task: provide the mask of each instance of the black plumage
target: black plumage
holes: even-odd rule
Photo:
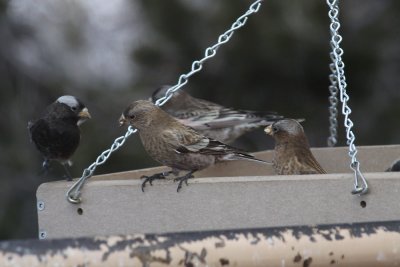
[[[393,163],[389,168],[384,171],[389,172],[399,172],[400,170],[400,159],[399,159],[394,162]]]
[[[34,122],[29,122],[28,127],[31,139],[44,158],[43,167],[47,170],[50,161],[55,160],[63,164],[67,173],[67,179],[70,181],[71,177],[66,166],[71,164],[70,158],[78,147],[80,142],[80,131],[79,126],[86,120],[90,118],[90,114],[84,104],[75,97],[73,96],[62,96],[53,103],[49,105],[41,117]]]

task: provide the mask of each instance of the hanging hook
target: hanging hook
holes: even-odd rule
[[[327,0],[327,3],[330,9],[328,13],[331,22],[330,26],[331,38],[330,42],[332,51],[331,51],[330,56],[332,61],[330,65],[331,73],[330,78],[331,84],[329,88],[331,93],[330,99],[331,103],[330,110],[330,126],[331,134],[328,140],[328,145],[335,145],[337,134],[337,116],[338,92],[342,103],[342,113],[344,116],[344,124],[346,131],[347,144],[350,148],[348,153],[351,159],[350,167],[354,172],[355,179],[352,194],[366,194],[368,191],[368,185],[366,180],[360,170],[360,165],[356,158],[357,150],[355,143],[355,136],[352,130],[354,124],[350,118],[351,110],[348,104],[350,98],[346,91],[347,86],[344,69],[345,66],[342,59],[342,56],[344,52],[340,45],[343,39],[339,32],[341,26],[338,18],[339,12],[338,0]],[[362,185],[358,185],[361,179]]]
[[[66,197],[69,202],[73,204],[77,204],[81,203],[80,192],[80,190],[83,184],[82,181],[86,180],[86,178],[84,179],[80,178],[77,182],[73,184],[66,194]]]
[[[119,149],[125,142],[130,135],[136,133],[137,129],[132,128],[132,126],[129,126],[127,131],[124,136],[121,136],[116,139],[110,148],[106,150],[99,155],[94,163],[93,163],[87,168],[84,171],[81,178],[71,186],[71,188],[66,192],[66,197],[69,202],[73,204],[79,204],[81,201],[80,197],[81,193],[81,189],[88,178],[92,176],[97,167],[98,166],[104,164],[113,152]]]
[[[78,193],[78,196],[73,196],[73,194],[71,194],[71,191],[68,191],[66,194],[66,195],[68,202],[70,202],[72,204],[77,204],[81,203],[80,193]]]
[[[350,192],[353,194],[357,194],[362,195],[368,193],[369,188],[368,185],[368,184],[364,176],[361,172],[359,167],[360,165],[358,161],[356,161],[350,165],[354,172],[354,189]],[[359,183],[359,180],[361,180],[362,184],[360,187]]]

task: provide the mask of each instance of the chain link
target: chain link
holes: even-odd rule
[[[338,119],[338,113],[337,109],[338,105],[338,96],[337,77],[337,73],[335,65],[335,56],[333,52],[330,52],[330,56],[331,62],[329,66],[331,73],[329,76],[330,84],[329,88],[330,94],[329,100],[330,104],[329,111],[330,115],[329,120],[330,125],[329,129],[330,131],[330,135],[327,141],[328,147],[334,147],[337,143],[337,135],[338,122],[337,117]],[[330,40],[331,49],[334,50],[335,46],[334,41]],[[331,28],[330,32],[332,38],[336,33]],[[335,19],[335,23],[338,23],[337,17],[332,19]]]
[[[256,0],[249,8],[249,9],[232,24],[230,29],[225,32],[218,37],[217,43],[212,46],[208,47],[205,51],[203,58],[199,60],[195,60],[192,64],[191,71],[187,73],[180,76],[178,80],[178,83],[168,89],[163,97],[159,98],[154,104],[161,106],[165,104],[172,96],[175,92],[188,83],[189,78],[194,74],[198,72],[202,69],[204,62],[211,58],[215,56],[217,51],[219,47],[228,42],[231,38],[234,32],[245,25],[249,16],[253,14],[258,12],[261,5],[262,0]]]
[[[100,165],[104,164],[108,159],[114,151],[118,150],[125,142],[129,136],[137,132],[137,130],[129,126],[127,131],[125,135],[120,137],[116,138],[111,147],[103,152],[97,157],[96,161],[83,171],[82,177],[75,183],[71,187],[66,194],[67,199],[70,203],[77,204],[81,202],[80,196],[81,192],[81,189],[88,178],[92,176],[96,168]]]
[[[158,106],[162,106],[172,97],[175,92],[188,83],[190,77],[201,70],[204,62],[216,55],[218,48],[229,41],[235,31],[245,25],[249,16],[258,12],[259,9],[263,0],[258,0],[250,5],[249,9],[234,22],[231,26],[231,28],[219,36],[217,43],[205,50],[204,57],[199,60],[195,60],[192,64],[191,69],[188,73],[180,75],[177,84],[169,88],[163,97],[159,98],[154,104]],[[137,132],[137,130],[129,126],[125,135],[117,138],[109,149],[100,154],[94,163],[84,170],[81,178],[73,184],[66,194],[67,199],[70,203],[77,204],[81,203],[81,190],[87,179],[91,177],[98,166],[105,163],[113,152],[119,149],[125,142],[129,136]]]
[[[352,121],[349,117],[351,110],[348,104],[350,98],[347,93],[346,90],[347,85],[344,70],[345,65],[342,60],[342,56],[344,52],[340,45],[342,37],[339,33],[340,24],[338,19],[339,13],[339,8],[338,4],[339,0],[327,0],[327,3],[330,9],[328,13],[329,17],[331,20],[330,28],[331,34],[331,39],[330,43],[332,48],[331,56],[332,62],[330,66],[332,73],[330,76],[331,84],[329,88],[331,92],[331,98],[330,96],[331,105],[330,110],[331,114],[330,118],[331,126],[331,136],[330,136],[332,144],[336,144],[337,130],[337,98],[338,90],[340,93],[340,100],[342,103],[342,112],[344,116],[344,123],[346,130],[347,145],[349,146],[349,155],[351,159],[350,167],[354,172],[354,188],[352,191],[353,194],[364,194],[368,192],[368,185],[366,180],[360,170],[360,164],[356,157],[357,153],[357,149],[355,145],[355,136],[352,130],[354,125]],[[362,185],[359,184],[361,179]]]

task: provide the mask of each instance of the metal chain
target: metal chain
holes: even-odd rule
[[[194,61],[189,72],[180,76],[177,83],[166,91],[165,95],[156,101],[154,105],[161,106],[167,102],[172,97],[175,92],[188,83],[190,77],[201,70],[205,61],[215,56],[218,48],[229,41],[235,31],[245,25],[249,16],[258,12],[259,9],[263,0],[258,0],[250,5],[249,9],[234,22],[231,26],[231,28],[219,36],[217,43],[207,48],[202,59]],[[81,178],[73,184],[66,194],[67,200],[71,203],[78,204],[82,201],[80,197],[82,188],[87,179],[91,177],[98,166],[106,162],[112,153],[121,147],[129,136],[137,132],[137,130],[129,126],[125,135],[117,138],[112,145],[110,149],[108,149],[101,154],[94,163],[84,170]]]
[[[331,92],[331,98],[334,99],[337,94],[337,88],[339,88],[340,95],[340,99],[342,103],[342,112],[344,116],[344,123],[346,130],[347,144],[349,147],[349,155],[351,159],[350,167],[354,172],[354,189],[352,190],[352,194],[364,194],[368,192],[368,185],[366,180],[360,170],[360,164],[356,157],[357,153],[357,149],[355,145],[355,136],[351,128],[355,125],[349,117],[351,110],[348,104],[349,99],[350,99],[346,91],[347,84],[344,72],[344,68],[345,66],[342,60],[342,56],[344,52],[342,48],[339,47],[343,37],[338,32],[341,25],[340,25],[338,17],[339,13],[338,0],[327,0],[327,3],[330,9],[328,13],[330,20],[331,18],[330,30],[332,35],[331,40],[332,52],[331,56],[333,60],[331,69],[333,69],[332,76],[336,77],[331,79],[331,87],[333,88]],[[331,117],[338,114],[334,112],[331,113]],[[363,185],[360,186],[359,181],[360,179]],[[335,109],[334,104],[330,108]],[[335,99],[331,102],[335,103]]]
[[[83,171],[82,177],[78,181],[73,184],[66,194],[67,199],[70,203],[77,204],[81,202],[80,196],[81,192],[81,189],[88,178],[92,176],[96,168],[100,165],[104,164],[108,159],[112,153],[120,148],[125,142],[129,136],[137,132],[137,130],[129,126],[127,131],[125,135],[117,138],[115,140],[111,147],[103,152],[97,157],[96,161]]]
[[[328,138],[327,143],[329,147],[334,147],[337,143],[337,135],[338,122],[337,117],[338,119],[338,113],[337,109],[338,105],[338,96],[337,77],[337,73],[335,65],[335,56],[333,52],[330,52],[331,63],[329,65],[331,72],[329,76],[330,84],[329,88],[330,94],[329,100],[330,104],[329,110],[330,114],[329,120],[330,124],[329,131],[330,129],[330,135]],[[332,51],[335,49],[335,44],[331,39],[330,43]],[[330,32],[332,38],[335,33],[331,28]],[[334,19],[335,23],[339,23],[336,16]]]
[[[212,46],[208,47],[205,51],[203,58],[199,60],[195,60],[192,64],[191,71],[187,73],[180,76],[178,80],[178,83],[168,89],[163,97],[159,98],[154,104],[161,106],[165,104],[172,96],[175,92],[188,83],[189,78],[194,74],[198,72],[202,69],[204,62],[211,58],[215,56],[218,48],[229,41],[236,30],[242,27],[246,24],[248,17],[254,13],[258,12],[261,5],[262,0],[257,0],[251,5],[250,5],[249,9],[232,24],[230,29],[225,32],[218,37],[217,43]]]

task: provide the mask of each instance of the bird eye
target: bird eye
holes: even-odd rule
[[[275,125],[273,128],[273,132],[275,133],[278,132],[278,129]]]
[[[74,106],[72,107],[71,108],[72,111],[76,111],[77,109],[78,108]]]
[[[135,115],[129,115],[130,120],[131,119],[134,119],[135,117]]]

